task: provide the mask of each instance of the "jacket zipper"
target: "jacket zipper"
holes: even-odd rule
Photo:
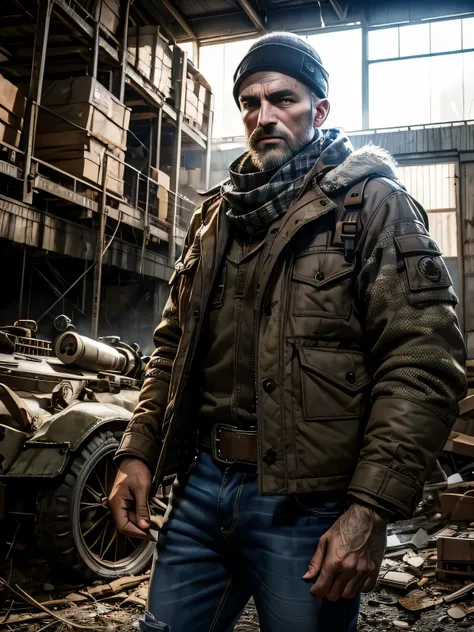
[[[271,274],[271,272],[264,286],[259,285],[257,290],[256,303],[254,317],[254,338],[255,344],[253,356],[256,412],[257,422],[257,449],[258,463],[257,467],[258,481],[258,491],[259,495],[263,495],[262,454],[262,433],[263,420],[259,410],[259,385],[257,373],[258,371],[258,349],[260,322],[260,316],[262,303],[261,298],[265,293]],[[317,218],[301,223],[292,235],[290,239],[282,250],[291,242],[301,229],[325,216],[334,209],[330,208],[320,214]],[[283,328],[288,312],[289,297],[285,304],[285,308],[282,315],[281,327]],[[287,473],[285,464],[285,486],[287,483]],[[281,230],[282,226],[280,226],[278,232],[278,236]],[[277,237],[275,237],[273,243],[276,241]],[[286,431],[283,429],[284,437]],[[262,260],[262,267],[265,265]]]

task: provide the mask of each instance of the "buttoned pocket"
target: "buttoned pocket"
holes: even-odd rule
[[[364,354],[358,352],[320,348],[309,348],[301,347],[297,349],[301,376],[301,391],[303,415],[306,422],[351,419],[356,419],[363,416],[367,407],[371,377],[366,365],[367,360]]]
[[[342,251],[337,250],[311,251],[298,254],[294,262],[292,280],[292,307],[294,316],[307,317],[316,316],[325,318],[348,319],[352,310],[352,277],[355,266],[346,262]]]

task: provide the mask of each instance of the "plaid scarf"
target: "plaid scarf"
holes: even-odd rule
[[[335,139],[339,130],[328,130],[324,134],[317,128],[316,138],[284,165],[275,170],[265,171],[256,171],[248,152],[232,163],[229,169],[231,179],[223,184],[221,194],[230,207],[227,211],[228,218],[242,231],[248,233],[254,233],[267,229],[269,225],[284,215],[302,188],[306,175],[319,158],[321,154]]]

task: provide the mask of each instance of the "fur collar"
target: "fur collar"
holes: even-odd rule
[[[353,152],[341,163],[329,171],[322,179],[320,183],[322,190],[326,193],[332,193],[338,190],[352,185],[373,174],[397,179],[396,170],[397,164],[393,157],[384,149],[375,145],[369,144]]]

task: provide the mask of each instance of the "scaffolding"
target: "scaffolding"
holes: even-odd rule
[[[93,276],[93,290],[90,298],[91,334],[97,336],[99,327],[104,266],[121,259],[113,248],[106,254],[106,226],[133,256],[127,258],[129,269],[140,275],[153,274],[161,281],[167,282],[175,259],[183,245],[185,233],[197,199],[179,192],[183,158],[200,177],[194,189],[205,189],[209,183],[213,106],[210,86],[176,43],[163,24],[147,25],[141,16],[140,3],[129,0],[20,0],[6,0],[0,9],[0,73],[13,84],[21,85],[26,102],[20,141],[13,144],[0,134],[0,199],[0,212],[6,208],[23,219],[27,213],[43,213],[76,225],[95,234],[93,253],[87,243],[85,271],[80,278],[84,284],[89,270]],[[86,134],[86,127],[65,117],[43,100],[45,83],[86,75],[99,83],[130,112],[130,122],[126,152],[119,153],[106,145],[97,168],[100,177],[95,180],[72,172],[59,161],[44,156],[38,145],[38,122],[50,118],[52,130],[68,124],[70,130]],[[156,80],[155,51],[157,42],[169,52],[171,72],[170,89],[163,89],[163,80]],[[146,53],[151,50],[151,71],[148,77],[137,53],[134,59],[131,38],[146,32]],[[196,85],[206,96],[207,102],[204,120],[202,102],[191,92]],[[111,187],[110,171],[120,174],[124,183]],[[23,266],[19,303],[26,304]],[[163,173],[170,179],[167,189],[160,180]],[[128,143],[141,158],[136,161]],[[23,244],[34,243],[25,236]],[[85,288],[82,293],[82,304],[86,296]],[[118,14],[110,13],[115,5]],[[164,204],[168,212],[161,212]]]

